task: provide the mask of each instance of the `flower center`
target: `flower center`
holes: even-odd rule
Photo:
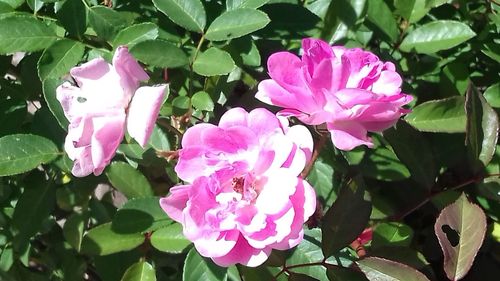
[[[231,182],[231,186],[234,192],[241,194],[241,199],[246,200],[244,201],[252,202],[257,198],[258,194],[258,193],[255,186],[256,184],[255,179],[250,174],[246,174],[248,175],[238,177],[234,177]]]
[[[232,179],[232,187],[234,191],[238,193],[243,194],[245,181],[243,177],[236,177]]]

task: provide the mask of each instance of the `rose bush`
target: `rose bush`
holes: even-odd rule
[[[497,281],[499,264],[500,158],[498,140],[500,97],[499,92],[498,1],[390,0],[151,0],[0,0],[0,280],[168,281],[335,280],[430,280]]]

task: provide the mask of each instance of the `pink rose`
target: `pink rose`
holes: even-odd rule
[[[280,119],[265,109],[256,109],[248,113],[239,107],[228,111],[222,116],[218,126],[207,124],[198,124],[188,129],[184,135],[176,169],[177,175],[189,184],[172,187],[169,196],[160,200],[163,210],[173,219],[183,224],[184,235],[192,241],[200,254],[211,259],[220,266],[228,266],[238,263],[250,266],[258,266],[266,260],[272,249],[288,249],[297,245],[303,238],[303,223],[314,213],[316,202],[315,193],[311,186],[298,175],[310,159],[313,143],[310,133],[304,126],[298,125],[289,127],[286,119]]]
[[[75,176],[82,177],[91,174],[100,175],[104,169],[110,162],[124,136],[125,127],[133,138],[143,147],[147,144],[164,98],[166,85],[160,85],[152,87],[139,87],[139,82],[150,78],[137,62],[129,53],[127,47],[119,47],[116,51],[111,65],[101,58],[94,59],[78,67],[71,68],[70,74],[76,82],[76,87],[67,81],[57,88],[57,98],[61,104],[66,117],[70,122],[65,143],[65,149],[70,159],[75,160],[72,172]]]
[[[295,116],[306,124],[315,125],[326,123],[327,128],[330,132],[333,144],[341,150],[350,150],[360,145],[374,146],[366,132],[380,132],[394,125],[400,116],[408,112],[403,106],[411,101],[413,97],[401,93],[402,79],[391,62],[381,62],[376,55],[358,48],[354,49],[348,49],[338,46],[331,46],[320,40],[310,38],[302,40],[303,52],[302,59],[289,52],[281,52],[271,55],[268,60],[268,68],[271,79],[262,81],[259,85],[256,97],[266,103],[285,108],[279,114],[283,116]]]

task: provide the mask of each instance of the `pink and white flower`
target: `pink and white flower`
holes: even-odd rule
[[[188,184],[172,187],[169,196],[161,199],[160,203],[164,211],[173,219],[183,225],[184,235],[192,241],[200,254],[211,259],[220,266],[228,266],[238,263],[250,266],[258,266],[266,260],[272,249],[288,249],[297,245],[303,238],[303,224],[315,211],[316,199],[314,189],[299,176],[306,164],[310,160],[313,143],[310,133],[303,125],[289,126],[286,119],[277,117],[265,109],[256,109],[248,113],[244,109],[236,108],[226,112],[221,118],[218,126],[210,124],[198,124],[188,129],[184,135],[177,165],[175,169],[179,177]]]
[[[411,96],[401,93],[402,79],[396,71],[393,63],[380,61],[378,57],[370,52],[358,48],[350,49],[339,46],[331,46],[320,40],[309,38],[302,41],[303,54],[301,59],[290,52],[279,52],[270,56],[268,60],[268,69],[271,79],[265,80],[259,84],[257,98],[266,103],[285,108],[279,114],[283,116],[294,116],[303,122],[310,125],[317,125],[325,123],[330,133],[333,144],[341,150],[350,150],[360,145],[374,146],[371,139],[367,136],[367,132],[380,132],[394,125],[401,116],[410,111],[401,107],[407,104],[412,100]]]
[[[82,177],[93,173],[98,176],[110,162],[124,136],[126,126],[130,135],[142,146],[146,145],[152,132],[155,121],[163,101],[165,94],[166,85],[160,85],[152,87],[139,87],[140,81],[148,80],[149,76],[129,53],[127,47],[118,47],[113,58],[113,65],[108,64],[103,58],[94,59],[82,65],[71,69],[70,73],[76,82],[76,86],[66,81],[56,89],[57,98],[61,104],[65,115],[69,121],[68,132],[65,143],[65,149],[70,159],[75,160],[72,172],[75,176]]]

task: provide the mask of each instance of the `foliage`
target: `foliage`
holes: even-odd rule
[[[499,80],[500,66],[500,7],[496,1],[435,0],[227,0],[0,0],[0,280],[389,280],[497,280],[499,275],[500,161],[498,138],[500,102]],[[223,268],[201,256],[183,235],[181,225],[169,219],[157,203],[175,185],[181,183],[175,172],[176,153],[185,129],[202,122],[216,123],[223,113],[233,107],[278,109],[261,103],[254,98],[259,82],[268,78],[266,62],[271,54],[280,51],[300,52],[300,40],[306,37],[320,38],[334,45],[364,48],[393,63],[404,80],[403,92],[413,96],[412,112],[382,134],[371,134],[375,145],[372,149],[362,146],[350,151],[337,150],[319,128],[308,126],[315,139],[315,159],[304,175],[316,190],[318,201],[317,211],[306,224],[304,239],[297,247],[286,251],[273,251],[265,265],[254,268],[239,265]],[[63,150],[68,122],[56,97],[56,88],[69,78],[69,68],[98,57],[111,61],[114,50],[124,44],[150,75],[149,85],[168,83],[170,91],[163,104],[149,143],[143,148],[127,135],[118,148],[118,152],[102,175],[78,178],[71,175],[72,164]],[[373,228],[373,240],[365,244],[356,239],[368,227]]]

